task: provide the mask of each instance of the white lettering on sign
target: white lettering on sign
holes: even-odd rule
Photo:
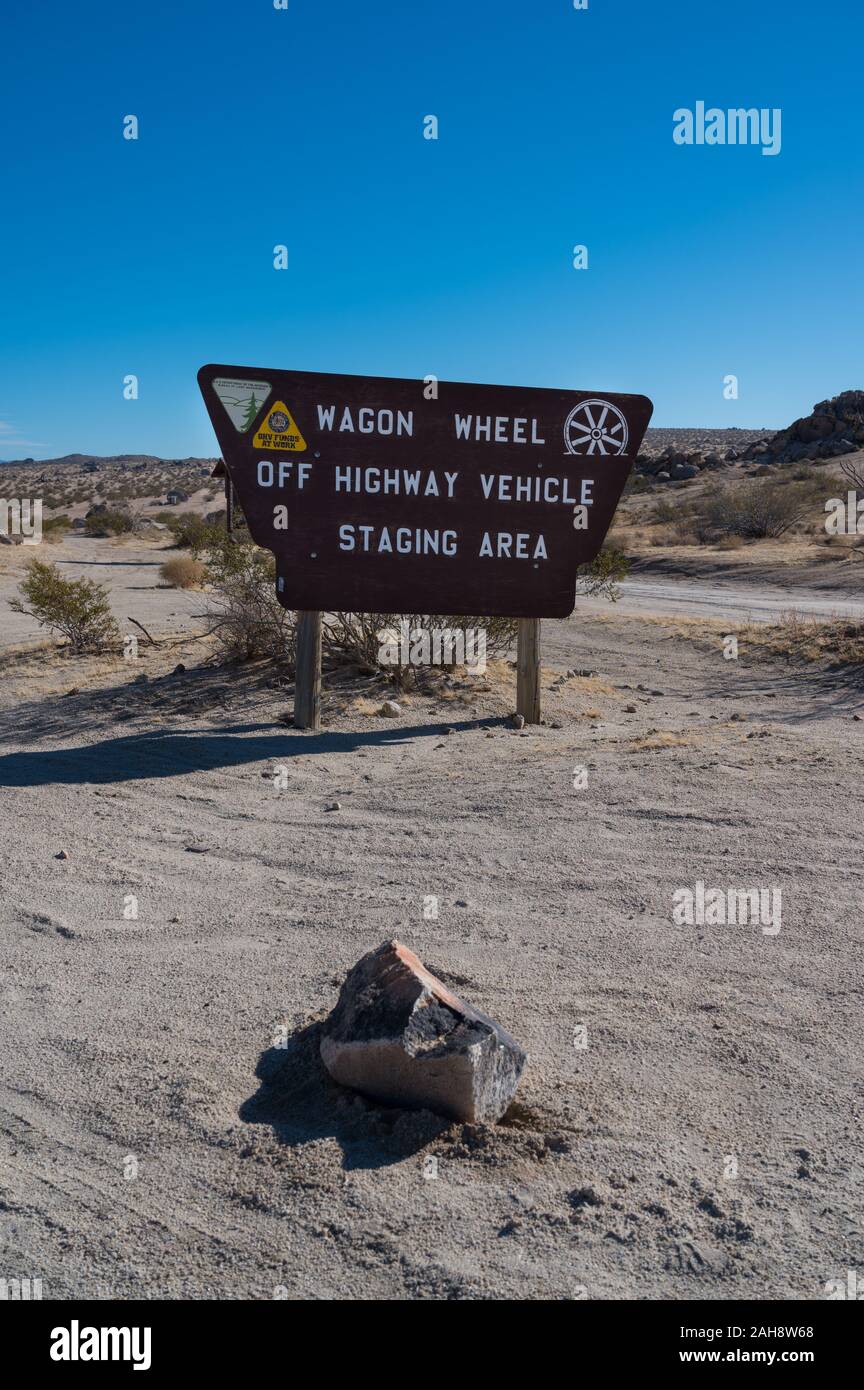
[[[344,524],[339,527],[340,550],[345,551],[359,550],[365,552],[409,554],[440,554],[453,557],[457,550],[457,532],[450,530],[427,530],[420,528],[399,527],[393,530],[391,540],[391,528],[381,528],[380,532],[373,526]]]
[[[423,470],[383,469],[378,467],[336,466],[335,471],[335,491],[357,492],[390,494],[413,496],[446,496],[452,499],[458,472],[443,472],[443,486],[441,486],[434,471],[430,471],[422,485]]]
[[[571,480],[554,476],[519,477],[507,474],[480,474],[481,486],[485,500],[493,499],[502,502],[541,502],[573,506],[581,504],[590,505],[592,501],[590,491],[593,485],[593,479],[583,480],[581,484],[581,497],[571,493]]]
[[[284,488],[290,481],[295,481],[298,488],[302,490],[311,471],[312,463],[304,462],[295,462],[279,458],[276,462],[266,459],[259,459],[257,466],[257,478],[258,486],[264,488],[275,487]]]
[[[498,532],[494,542],[490,533],[485,531],[478,555],[482,557],[528,559],[548,559],[544,537],[540,533],[531,549],[531,533],[514,533]]]
[[[456,438],[460,439],[501,443],[512,443],[542,445],[546,442],[538,433],[538,421],[534,418],[530,418],[530,440],[525,433],[529,423],[528,417],[480,416],[454,414],[454,423]]]
[[[356,412],[356,424],[350,408],[346,405],[340,414],[338,426],[335,424],[337,407],[333,405],[325,407],[319,404],[317,408],[320,431],[357,432],[364,434],[395,435],[413,436],[413,411],[404,413],[400,410],[394,411],[386,408],[360,407]]]

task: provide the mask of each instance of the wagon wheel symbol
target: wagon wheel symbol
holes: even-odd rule
[[[601,399],[590,399],[581,402],[569,413],[564,428],[564,437],[567,451],[573,454],[586,454],[619,455],[625,452],[628,440],[628,429],[626,419],[620,410],[610,403]]]

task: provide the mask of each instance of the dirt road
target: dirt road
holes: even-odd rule
[[[800,616],[827,620],[842,618],[864,621],[864,595],[857,600],[844,591],[828,592],[796,585],[772,586],[756,583],[713,583],[705,581],[671,580],[661,581],[635,576],[623,581],[620,586],[621,594],[617,607],[622,614],[649,613],[667,616],[700,616],[713,619],[723,619],[731,623],[750,622],[779,623],[793,611]],[[589,603],[584,599],[577,607]]]

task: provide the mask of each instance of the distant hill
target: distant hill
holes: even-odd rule
[[[160,466],[215,465],[217,458],[203,458],[193,457],[167,459],[157,456],[143,455],[98,456],[81,453],[73,453],[61,457],[37,460],[30,457],[12,460],[0,460],[0,466],[48,468],[57,465],[79,466],[92,464],[116,466],[151,465]]]

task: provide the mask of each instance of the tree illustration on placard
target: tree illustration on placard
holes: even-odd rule
[[[241,429],[244,432],[249,429],[258,413],[259,407],[254,390],[248,401],[246,413]]]

